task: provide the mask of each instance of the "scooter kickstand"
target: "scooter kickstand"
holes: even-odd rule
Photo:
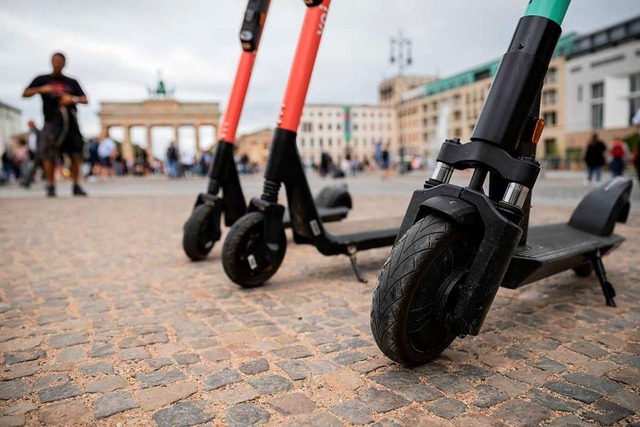
[[[368,283],[367,279],[365,279],[359,266],[357,263],[356,255],[357,251],[356,247],[353,245],[349,245],[348,248],[348,256],[349,256],[352,268],[359,282],[364,283]]]
[[[606,301],[606,305],[612,307],[616,307],[615,303],[614,298],[616,294],[615,290],[612,284],[607,280],[606,273],[602,260],[602,256],[600,250],[598,250],[591,260],[594,270],[599,281]]]

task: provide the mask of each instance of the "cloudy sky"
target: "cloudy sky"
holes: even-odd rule
[[[237,36],[246,0],[110,0],[0,0],[0,100],[23,110],[23,120],[36,117],[41,122],[40,101],[35,98],[21,99],[21,92],[34,76],[49,71],[49,57],[54,50],[61,50],[68,56],[66,74],[79,79],[91,103],[80,109],[81,126],[86,136],[97,134],[99,102],[107,100],[142,100],[147,96],[146,88],[153,86],[159,69],[170,87],[175,86],[178,100],[219,101],[224,110],[240,52]],[[414,65],[407,72],[411,74],[435,74],[443,77],[500,56],[506,48],[518,19],[526,7],[527,0],[335,0],[332,4],[307,102],[375,103],[377,82],[398,72],[389,62],[389,39],[401,29],[413,42]],[[301,0],[273,0],[240,128],[241,132],[273,125],[277,116],[305,8]],[[575,0],[565,20],[564,32],[589,32],[640,14],[640,0]],[[142,137],[140,132],[134,132],[134,140]],[[186,130],[185,140],[192,139]]]

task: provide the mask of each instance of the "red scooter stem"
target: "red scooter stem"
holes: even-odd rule
[[[238,126],[255,61],[263,26],[265,22],[270,2],[270,0],[261,0],[263,10],[259,15],[255,17],[256,21],[254,24],[256,40],[248,51],[243,41],[243,51],[240,59],[226,112],[218,133],[218,140],[230,143],[234,143]],[[248,10],[245,16],[245,23],[248,18]],[[249,6],[257,1],[249,1]],[[241,32],[241,41],[243,36],[243,32]]]
[[[280,114],[280,119],[278,123],[278,128],[285,129],[293,132],[297,132],[316,58],[326,21],[331,0],[323,0],[319,6],[308,8],[305,17],[291,71]]]

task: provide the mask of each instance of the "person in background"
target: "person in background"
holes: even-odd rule
[[[178,178],[178,168],[179,154],[174,142],[170,142],[169,147],[168,146],[166,155],[167,161],[167,173],[170,178]]]
[[[40,136],[40,131],[36,126],[34,120],[29,120],[28,125],[29,129],[27,142],[29,159],[27,165],[21,185],[27,189],[29,189],[35,179],[35,176],[38,169],[42,168],[42,163],[38,154],[39,150]]]
[[[63,70],[66,64],[66,58],[64,54],[56,51],[51,57],[52,73],[37,76],[23,92],[23,97],[27,98],[38,94],[42,97],[43,110],[45,122],[41,134],[40,154],[43,162],[46,178],[48,182],[47,191],[47,196],[56,197],[55,182],[55,173],[56,161],[63,152],[71,158],[71,176],[73,183],[72,195],[77,196],[86,196],[87,194],[79,184],[80,174],[80,167],[83,160],[83,141],[77,118],[77,104],[88,104],[87,97],[77,81],[63,74]]]
[[[593,176],[598,183],[601,179],[601,172],[602,168],[606,163],[605,159],[606,145],[598,138],[598,134],[594,133],[587,147],[587,148],[584,160],[588,170],[587,180],[590,184]]]
[[[382,175],[382,179],[386,179],[392,176],[392,171],[390,161],[390,145],[387,143],[384,148],[381,152],[381,169],[383,170]]]
[[[100,176],[104,178],[106,177],[113,176],[114,172],[113,167],[113,160],[115,156],[117,148],[115,143],[109,136],[107,131],[103,136],[103,138],[100,142],[98,148],[98,156],[100,160],[101,169]]]
[[[87,172],[85,178],[92,177],[95,179],[95,175],[97,167],[99,167],[100,163],[100,158],[98,153],[99,145],[99,141],[96,137],[89,140],[88,147],[88,157],[87,161],[89,165],[88,171]]]
[[[613,177],[621,176],[624,175],[625,166],[627,159],[628,155],[628,151],[625,147],[624,142],[620,138],[616,138],[613,143],[611,151],[611,158],[610,167]]]

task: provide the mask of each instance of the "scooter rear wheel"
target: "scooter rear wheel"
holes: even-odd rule
[[[269,254],[264,238],[264,215],[259,212],[251,212],[238,219],[230,229],[223,246],[222,255],[223,268],[230,279],[237,284],[245,288],[251,288],[261,286],[276,273],[283,260],[286,250],[286,238],[284,228],[280,233],[277,252]]]
[[[193,261],[199,261],[204,260],[212,249],[216,241],[215,232],[215,227],[213,223],[213,208],[206,205],[198,205],[194,210],[184,226],[183,243],[183,248],[187,256]]]
[[[592,274],[593,270],[593,265],[589,262],[587,262],[577,267],[573,268],[574,273],[579,277],[588,277]]]
[[[456,284],[463,280],[472,257],[470,250],[471,242],[463,237],[462,232],[450,221],[436,215],[430,215],[417,222],[396,242],[381,272],[373,298],[371,316],[371,326],[376,343],[385,355],[395,361],[409,366],[421,364],[434,359],[449,346],[457,334],[447,326],[446,315],[455,303]]]

